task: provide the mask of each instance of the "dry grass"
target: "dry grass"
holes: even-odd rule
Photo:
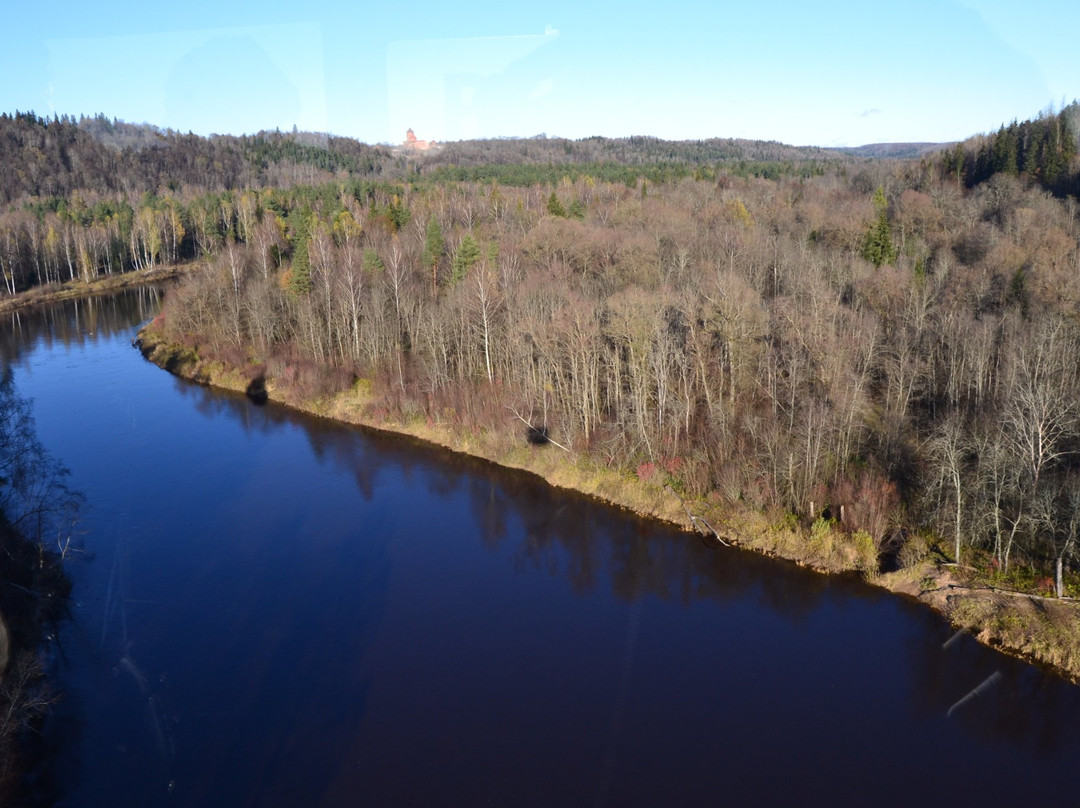
[[[1010,654],[1050,666],[1072,681],[1080,683],[1080,603],[994,589],[968,587],[961,581],[955,568],[943,565],[930,558],[924,558],[918,564],[880,577],[877,583],[892,591],[912,596],[943,613],[955,627],[970,631],[980,642]]]
[[[1049,665],[1062,672],[1074,682],[1080,682],[1080,606],[1073,602],[972,590],[958,592],[949,596],[946,614],[956,626],[970,630],[979,641],[1025,658]]]
[[[872,539],[865,533],[844,531],[831,522],[819,519],[807,528],[795,517],[789,513],[765,512],[725,504],[713,506],[705,511],[705,516],[726,540],[767,555],[781,557],[824,573],[859,571],[869,575],[876,573],[878,562],[876,548]]]
[[[140,350],[147,359],[174,374],[200,383],[240,392],[245,391],[250,383],[250,374],[244,371],[225,367],[222,363],[202,358],[197,349],[173,343],[167,342],[156,328],[155,321],[142,329],[138,335]]]

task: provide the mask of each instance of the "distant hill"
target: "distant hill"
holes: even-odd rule
[[[856,147],[842,147],[834,150],[848,155],[873,159],[915,159],[942,151],[954,143],[936,143],[918,142],[916,143],[880,143],[868,144]]]
[[[130,124],[99,115],[92,118],[64,116],[43,119],[32,112],[0,115],[0,182],[0,204],[7,204],[23,197],[65,197],[76,191],[132,194],[153,193],[187,187],[211,190],[261,187],[326,181],[342,173],[355,177],[376,178],[390,174],[396,163],[390,149],[323,134],[266,132],[251,136],[201,136],[160,129],[148,124]]]
[[[310,132],[263,132],[249,136],[212,135],[205,137],[144,124],[131,124],[99,114],[92,117],[54,116],[50,118],[20,112],[0,115],[0,163],[10,168],[0,176],[0,205],[25,197],[65,197],[78,190],[110,194],[155,193],[183,188],[218,190],[319,183],[345,176],[357,179],[431,181],[492,180],[519,185],[553,181],[565,175],[587,173],[599,179],[634,184],[640,176],[654,183],[690,175],[712,177],[721,169],[739,174],[772,177],[820,171],[824,165],[868,156],[820,147],[795,147],[773,141],[722,139],[667,141],[652,137],[563,139],[549,138],[471,140],[445,144],[438,150],[404,153],[386,146],[372,146],[350,138]]]
[[[646,136],[615,138],[594,136],[576,140],[563,138],[495,139],[462,141],[445,144],[442,150],[431,158],[430,162],[460,165],[472,165],[498,163],[597,163],[612,162],[627,165],[637,165],[675,162],[700,165],[731,161],[799,161],[836,159],[834,150],[818,147],[794,147],[774,141],[757,141],[741,139],[714,139],[670,141]]]
[[[641,178],[654,183],[687,177],[712,178],[724,173],[758,177],[809,176],[839,163],[915,159],[934,154],[956,155],[969,186],[985,178],[995,168],[985,147],[986,137],[959,144],[919,143],[879,143],[847,148],[799,147],[776,142],[728,138],[669,141],[647,136],[612,138],[596,136],[575,140],[547,136],[460,141],[442,144],[438,150],[401,150],[321,133],[272,131],[246,136],[185,134],[147,124],[131,124],[99,114],[92,117],[54,116],[50,118],[20,112],[0,116],[0,205],[27,197],[65,197],[76,191],[126,195],[190,189],[224,190],[319,183],[342,178],[419,182],[494,181],[514,185],[546,183],[583,175],[634,186]],[[995,137],[1016,140],[1021,172],[1037,151],[1026,147],[1029,129],[1042,137],[1045,121],[1005,128]],[[1058,178],[1056,161],[1039,174],[1045,184],[1051,176],[1056,190],[1073,186]],[[1072,126],[1078,112],[1073,104],[1058,119],[1062,131]],[[1051,154],[1040,146],[1039,161]],[[1065,154],[1062,165],[1067,167],[1070,155]]]

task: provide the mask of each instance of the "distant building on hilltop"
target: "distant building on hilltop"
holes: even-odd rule
[[[410,127],[407,131],[405,141],[403,145],[405,149],[416,151],[427,151],[437,146],[436,142],[432,141],[418,140],[413,130]]]

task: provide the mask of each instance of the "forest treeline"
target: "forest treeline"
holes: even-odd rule
[[[464,141],[446,144],[425,156],[422,164],[414,168],[414,173],[437,181],[497,181],[506,185],[529,185],[539,182],[557,182],[565,176],[575,180],[582,176],[634,186],[641,178],[654,183],[676,181],[683,178],[712,179],[723,173],[739,176],[766,176],[773,179],[783,176],[821,174],[826,166],[852,161],[846,151],[817,147],[796,147],[776,142],[733,139],[711,139],[687,141],[667,141],[652,137],[605,138],[591,137],[576,140],[542,137],[526,139],[495,139]]]
[[[124,198],[128,202],[144,193],[164,193],[181,190],[216,191],[310,183],[331,179],[340,173],[361,177],[377,177],[404,163],[393,156],[389,148],[364,144],[352,139],[306,133],[265,132],[251,136],[200,136],[110,120],[102,115],[78,118],[67,116],[41,117],[32,112],[0,115],[0,163],[6,167],[0,174],[0,205],[6,206],[30,198],[68,198],[74,193]]]
[[[776,143],[729,140],[670,142],[649,138],[563,140],[549,139],[471,141],[453,144],[428,155],[407,154],[345,138],[307,133],[264,132],[253,136],[214,136],[207,138],[109,119],[104,116],[43,118],[31,112],[0,115],[0,250],[0,272],[8,295],[39,285],[94,277],[200,258],[249,222],[253,192],[275,189],[307,195],[325,193],[302,188],[345,184],[354,198],[402,197],[406,189],[460,182],[497,182],[511,187],[584,179],[626,184],[675,182],[686,177],[711,180],[722,174],[769,177],[821,175],[825,166],[848,158],[825,149],[791,147]],[[279,218],[287,216],[288,200],[276,205],[272,199],[267,203]]]
[[[971,139],[955,146],[944,155],[946,165],[955,178],[969,188],[986,181],[996,174],[1002,173],[1014,176],[1022,176],[1061,197],[1080,195],[1080,172],[1076,171],[1075,159],[1078,149],[1077,133],[1080,129],[1080,105],[1075,101],[1058,113],[1044,112],[1035,119],[1002,125],[997,132]]]
[[[1080,514],[1080,325],[1080,224],[1062,178],[1078,176],[1073,108],[1013,128],[1027,137],[1024,156],[981,179],[967,173],[1010,129],[913,161],[798,161],[781,173],[734,171],[734,164],[691,164],[661,181],[589,173],[600,164],[587,148],[578,163],[548,164],[526,184],[452,172],[457,163],[408,163],[400,177],[362,178],[343,172],[320,183],[162,189],[120,199],[96,192],[26,200],[0,217],[0,257],[10,289],[26,283],[200,257],[202,266],[170,293],[161,326],[171,338],[236,367],[260,367],[274,383],[308,397],[360,384],[374,396],[373,417],[423,418],[520,440],[522,419],[592,461],[695,496],[806,516],[844,514],[843,527],[867,538],[882,557],[922,531],[947,539],[953,557],[1043,578],[1076,561]],[[654,167],[680,163],[669,154],[657,157]],[[496,157],[471,169],[511,164]],[[515,149],[534,148],[534,141],[508,141]]]
[[[520,187],[586,179],[628,185],[670,183],[687,177],[711,181],[723,174],[769,177],[821,175],[827,166],[846,158],[824,149],[788,147],[781,144],[730,140],[668,142],[650,138],[564,140],[550,139],[471,141],[450,145],[427,156],[405,154],[343,138],[307,133],[264,132],[254,136],[207,138],[97,117],[41,117],[30,113],[0,114],[0,210],[0,269],[6,293],[13,294],[33,286],[112,274],[204,257],[231,236],[247,242],[255,206],[269,208],[284,224],[293,206],[290,197],[345,193],[369,202],[403,197],[407,190],[461,182],[491,182]],[[275,189],[284,195],[265,194],[256,202],[255,193]]]
[[[7,168],[0,176],[0,206],[29,198],[69,197],[74,192],[117,195],[186,191],[221,191],[320,183],[344,178],[414,180],[430,175],[432,181],[497,179],[509,185],[557,181],[569,171],[575,178],[583,165],[591,175],[623,183],[644,176],[656,182],[702,171],[715,174],[718,165],[735,166],[740,173],[779,173],[804,163],[829,163],[852,159],[844,151],[813,147],[795,147],[773,142],[721,139],[674,142],[649,137],[564,139],[560,138],[500,139],[451,143],[427,154],[407,153],[384,146],[373,146],[348,138],[305,132],[264,132],[248,136],[200,136],[129,123],[105,117],[39,116],[32,112],[0,113],[0,163]]]

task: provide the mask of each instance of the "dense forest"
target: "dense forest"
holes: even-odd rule
[[[0,175],[0,272],[8,295],[35,286],[128,271],[207,256],[237,228],[245,228],[255,208],[253,192],[307,187],[300,195],[336,195],[335,184],[357,199],[401,197],[403,185],[415,189],[462,181],[489,182],[522,187],[585,178],[636,187],[639,181],[655,184],[691,177],[711,180],[722,174],[771,177],[823,174],[825,166],[853,159],[838,151],[735,140],[671,143],[648,138],[566,140],[555,138],[454,143],[423,158],[346,138],[306,133],[265,132],[252,136],[203,137],[97,117],[43,119],[33,113],[0,114],[0,163],[9,168]],[[274,211],[279,218],[286,216],[290,201],[283,198]],[[245,243],[250,237],[246,230],[238,236]]]
[[[1080,177],[1076,170],[1075,159],[1078,149],[1076,134],[1080,129],[1080,104],[1074,102],[1058,114],[1043,113],[1036,119],[1002,125],[996,133],[958,144],[943,157],[949,170],[957,180],[969,188],[987,181],[996,174],[1005,174],[1015,177],[1022,176],[1061,197],[1080,195]]]
[[[216,135],[207,138],[95,116],[42,118],[32,112],[0,115],[0,162],[9,168],[0,178],[0,206],[35,198],[69,198],[73,192],[121,196],[134,206],[142,193],[229,191],[319,183],[347,178],[408,180],[493,179],[516,184],[550,181],[588,169],[592,175],[635,183],[640,175],[656,180],[713,172],[719,163],[740,173],[775,173],[802,163],[832,163],[849,159],[860,150],[791,147],[780,143],[726,139],[673,142],[648,137],[565,139],[548,137],[456,142],[421,156],[326,134],[266,132],[240,137]]]
[[[5,129],[72,131],[95,154],[158,154],[163,166],[154,173],[132,158],[128,185],[74,188],[85,163],[71,160],[70,178],[49,190],[27,184],[4,187],[10,206],[0,217],[0,260],[9,294],[29,285],[198,258],[198,266],[170,293],[160,325],[171,338],[230,365],[261,369],[272,383],[310,397],[360,385],[371,394],[373,417],[419,418],[520,439],[521,422],[594,463],[700,498],[803,518],[832,517],[884,559],[907,561],[926,551],[926,535],[947,542],[949,556],[1062,594],[1065,578],[1058,573],[1077,561],[1080,526],[1080,323],[1077,110],[1077,106],[903,162],[731,140],[671,145],[649,139],[594,142],[557,139],[456,144],[427,159],[279,135],[205,140],[163,132],[191,160],[168,159],[121,128],[115,144],[94,136],[85,122],[4,119]]]
[[[69,117],[42,118],[31,112],[0,115],[0,161],[7,169],[0,177],[0,205],[39,197],[48,206],[53,198],[67,200],[73,193],[136,200],[144,193],[166,193],[186,189],[217,191],[321,181],[333,178],[339,172],[375,177],[387,171],[396,163],[389,148],[365,145],[352,139],[307,133],[287,134],[268,132],[246,137],[218,136],[207,138],[97,117],[76,119]]]

